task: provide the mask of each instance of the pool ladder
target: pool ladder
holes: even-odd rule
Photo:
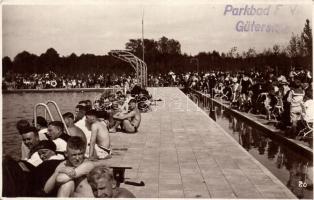
[[[69,132],[66,125],[61,113],[61,112],[56,102],[48,100],[47,103],[39,103],[34,106],[34,122],[35,128],[37,125],[37,112],[39,107],[43,107],[45,112],[44,113],[46,121],[47,119],[47,112],[51,121],[54,121],[54,117],[52,116],[51,111],[49,107],[49,104],[52,104],[56,110],[64,126],[64,128],[67,134],[69,134]]]

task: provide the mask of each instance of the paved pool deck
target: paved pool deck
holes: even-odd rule
[[[111,134],[112,144],[114,150],[113,157],[108,161],[116,166],[127,166],[133,168],[125,170],[126,181],[138,182],[143,181],[146,186],[140,187],[123,184],[120,186],[130,190],[139,198],[248,198],[295,199],[296,197],[269,171],[245,150],[214,121],[210,118],[177,88],[148,88],[155,99],[161,99],[154,108],[152,112],[142,114],[142,121],[138,133],[129,135],[122,133]]]

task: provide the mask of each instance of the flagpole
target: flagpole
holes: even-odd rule
[[[142,21],[142,57],[144,63],[144,10],[143,8]]]

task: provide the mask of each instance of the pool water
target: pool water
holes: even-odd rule
[[[313,159],[308,158],[296,152],[290,147],[275,139],[269,137],[257,127],[254,127],[239,119],[231,113],[219,106],[215,106],[216,114],[216,122],[227,132],[246,150],[257,160],[262,164],[285,185],[299,198],[304,199],[313,199]],[[195,102],[208,114],[210,109],[205,109],[204,105],[203,98],[196,98],[192,96],[192,100]]]
[[[22,141],[20,136],[17,131],[16,126],[16,122],[21,119],[27,119],[30,123],[33,118],[33,111],[35,104],[47,102],[49,100],[55,101],[59,107],[61,111],[61,113],[70,112],[74,113],[75,107],[79,101],[88,99],[94,101],[96,97],[99,97],[100,93],[98,92],[69,92],[71,93],[63,92],[54,93],[52,92],[50,93],[23,93],[7,94],[3,94],[3,105],[2,131],[3,155],[7,154],[19,160],[21,154],[20,150],[20,146]],[[52,106],[51,111],[56,121],[60,119],[55,110]],[[38,115],[44,116],[43,108],[38,108]]]

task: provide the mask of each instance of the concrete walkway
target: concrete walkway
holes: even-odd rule
[[[134,169],[126,170],[126,181],[138,182],[143,181],[145,186],[139,187],[122,184],[121,187],[127,188],[140,198],[263,198],[296,198],[282,183],[248,153],[221,128],[202,111],[177,88],[149,88],[155,100],[161,98],[163,101],[157,103],[152,112],[142,114],[142,122],[138,133],[131,135],[116,133],[111,135],[114,152],[113,158],[109,162],[119,166],[129,166]]]

